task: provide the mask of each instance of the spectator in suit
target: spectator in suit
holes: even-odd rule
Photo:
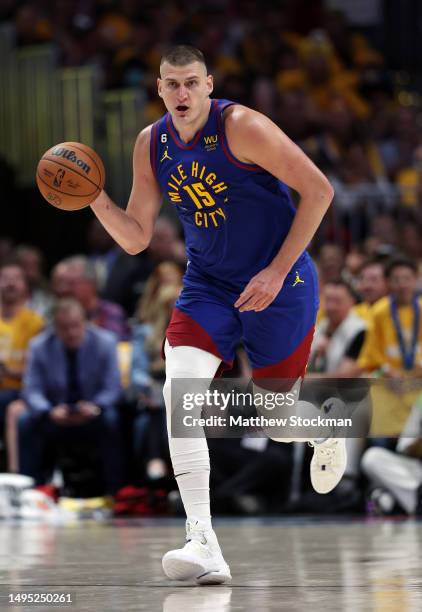
[[[98,445],[101,454],[106,492],[113,495],[122,484],[123,475],[122,464],[122,452],[118,414],[116,407],[121,392],[115,339],[111,334],[87,323],[84,310],[78,302],[72,299],[63,299],[58,302],[55,309],[53,326],[33,340],[30,346],[27,369],[24,380],[23,399],[27,408],[20,416],[18,424],[19,462],[21,473],[32,476],[38,484],[44,484],[47,478],[43,470],[43,456],[46,449],[65,441],[69,443],[84,439]]]

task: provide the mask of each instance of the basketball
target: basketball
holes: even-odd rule
[[[72,211],[81,209],[87,206],[97,198],[105,184],[105,169],[102,161],[95,151],[88,146],[77,142],[65,142],[53,146],[44,153],[37,166],[36,180],[40,191],[47,202],[60,209]]]

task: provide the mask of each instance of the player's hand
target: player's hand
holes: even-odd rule
[[[271,304],[282,288],[284,281],[284,277],[280,277],[280,273],[268,267],[266,267],[251,279],[237,300],[234,305],[240,312],[249,311],[254,311],[258,312],[263,310]]]

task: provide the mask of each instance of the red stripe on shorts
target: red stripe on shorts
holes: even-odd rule
[[[171,347],[180,346],[190,346],[204,350],[216,356],[222,360],[222,361],[215,376],[220,376],[224,370],[232,369],[234,362],[225,361],[212,338],[204,328],[190,316],[177,308],[174,308],[170,322],[166,331],[166,337]],[[161,354],[165,359],[164,349]]]
[[[309,356],[315,328],[312,326],[308,333],[292,354],[278,363],[260,368],[253,368],[253,380],[262,379],[272,379],[270,386],[275,389],[276,386],[279,391],[290,389],[298,378],[304,377]],[[267,387],[266,383],[264,386]]]

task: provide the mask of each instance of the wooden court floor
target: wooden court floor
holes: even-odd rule
[[[299,518],[265,519],[222,519],[215,520],[215,527],[226,558],[231,567],[233,580],[230,586],[196,586],[168,581],[161,572],[161,558],[164,552],[183,543],[184,527],[181,519],[151,519],[100,523],[84,522],[62,526],[0,522],[0,611],[62,610],[76,611],[221,612],[247,611],[260,612],[280,610],[313,612],[320,611],[384,611],[399,612],[422,611],[422,522],[410,520],[310,519]],[[9,604],[10,593],[70,593],[74,603],[60,606]]]

